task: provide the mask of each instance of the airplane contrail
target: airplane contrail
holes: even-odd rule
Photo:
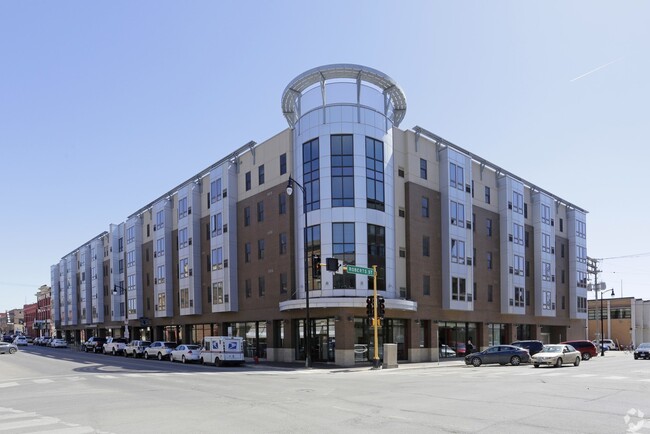
[[[617,62],[623,59],[623,57],[619,57],[621,58],[616,59],[598,67],[570,80],[572,82],[576,81],[599,70],[604,68]]]

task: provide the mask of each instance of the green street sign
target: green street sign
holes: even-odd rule
[[[373,269],[371,268],[359,267],[351,265],[347,265],[347,272],[352,274],[356,274],[372,276],[374,275]]]

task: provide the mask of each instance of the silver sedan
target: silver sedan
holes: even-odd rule
[[[0,354],[8,353],[10,354],[14,354],[18,349],[16,345],[12,343],[2,342],[0,342]]]
[[[579,366],[581,359],[581,353],[572,346],[567,344],[554,344],[550,345],[545,345],[542,350],[531,357],[534,367],[537,368],[541,365],[560,367],[564,364],[572,364],[575,366]]]

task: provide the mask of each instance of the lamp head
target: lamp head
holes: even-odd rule
[[[615,295],[614,289],[612,289],[611,292],[611,296],[614,297]]]
[[[293,192],[293,180],[290,176],[288,182],[286,189],[286,192],[288,196],[291,196]]]

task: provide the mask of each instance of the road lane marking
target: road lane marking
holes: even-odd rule
[[[78,427],[71,427],[59,429],[50,430],[42,431],[34,431],[29,434],[78,434],[95,433],[97,432],[94,428],[86,426],[80,426]]]
[[[45,384],[54,382],[54,380],[50,379],[36,379],[31,381],[34,383],[39,384]]]
[[[10,382],[8,383],[0,383],[0,388],[14,387],[19,385],[19,383],[15,382]]]
[[[60,422],[59,418],[47,417],[41,417],[41,418],[23,421],[18,421],[14,422],[4,423],[0,425],[0,431],[14,431],[25,428],[55,424]]]

